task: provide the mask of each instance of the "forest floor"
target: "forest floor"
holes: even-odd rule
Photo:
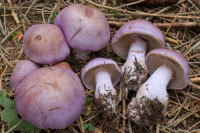
[[[122,101],[118,106],[118,111],[122,114],[113,118],[109,118],[104,112],[99,109],[94,100],[94,91],[85,90],[87,96],[84,110],[81,115],[75,123],[65,129],[59,130],[45,129],[40,132],[54,132],[61,133],[65,132],[74,133],[124,133],[122,132],[132,133],[200,133],[200,0],[180,0],[175,4],[153,5],[155,6],[142,3],[144,0],[128,3],[124,0],[1,0],[0,3],[0,82],[0,89],[11,90],[10,83],[10,77],[15,65],[19,60],[28,59],[23,50],[22,44],[23,36],[27,29],[33,25],[37,24],[52,23],[58,13],[64,8],[72,4],[83,4],[93,8],[97,8],[104,13],[110,24],[111,38],[107,47],[97,52],[92,53],[89,59],[85,61],[74,59],[72,54],[66,60],[71,66],[74,72],[79,75],[82,68],[86,65],[88,61],[96,57],[103,57],[113,59],[119,66],[123,65],[125,61],[116,55],[112,49],[111,43],[111,39],[122,24],[131,20],[140,19],[145,19],[153,23],[161,29],[165,37],[166,43],[165,47],[180,52],[188,61],[190,69],[190,78],[189,85],[182,90],[168,90],[169,96],[169,103],[167,109],[161,121],[154,125],[143,127],[138,126],[126,119],[125,114],[126,108],[131,99],[135,94],[133,91],[125,101],[126,107]],[[1,118],[0,123],[2,133],[8,130],[7,122]],[[115,87],[119,94],[120,86],[120,82]],[[9,95],[9,99],[13,100],[14,95]],[[0,111],[3,111],[4,108],[0,106]],[[15,131],[20,131],[20,129],[12,129]]]

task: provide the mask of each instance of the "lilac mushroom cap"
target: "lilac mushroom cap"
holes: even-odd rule
[[[173,77],[173,79],[171,79],[168,85],[168,88],[171,89],[180,89],[184,88],[188,85],[189,81],[189,66],[187,61],[184,56],[181,55],[181,54],[174,50],[164,49],[155,49],[148,54],[146,58],[146,64],[148,68],[150,75],[154,73],[154,71],[158,69],[158,67],[164,63],[165,62],[170,62],[171,66],[172,65],[175,72],[175,74]]]
[[[23,39],[23,47],[26,54],[31,60],[39,64],[51,64],[64,60],[70,54],[70,50],[68,45],[63,34],[61,29],[55,25],[51,24],[36,24],[38,25],[31,26],[25,33]]]
[[[128,55],[129,49],[133,39],[136,36],[138,36],[144,40],[148,42],[147,48],[147,52],[151,51],[151,50],[160,48],[164,48],[165,42],[164,36],[163,35],[159,28],[154,25],[150,22],[145,20],[140,19],[138,20],[133,20],[126,23],[117,31],[112,40],[112,47],[115,53],[119,56],[126,60]]]
[[[45,67],[36,70],[28,74],[24,80],[17,88],[15,99],[16,106],[18,114],[25,120],[38,127],[42,129],[50,128],[51,129],[61,129],[65,128],[74,122],[78,118],[82,111],[84,106],[86,95],[83,87],[80,80],[76,74],[70,70],[57,67]]]
[[[98,104],[99,105],[110,114],[116,114],[116,109],[118,101],[117,98],[117,93],[113,86],[117,84],[120,79],[121,75],[121,74],[120,70],[118,66],[114,61],[110,59],[100,58],[95,58],[87,63],[85,67],[82,69],[81,76],[83,82],[86,87],[91,90],[94,89],[95,89],[95,99]]]
[[[95,58],[88,62],[82,70],[81,73],[81,78],[85,86],[86,87],[91,90],[95,89],[96,87],[95,75],[98,70],[102,69],[106,70],[110,74],[112,83],[113,87],[114,86],[118,83],[121,77],[120,69],[119,68],[115,61],[111,60],[112,59],[99,58]]]
[[[92,8],[79,4],[74,4],[65,8],[59,13],[55,19],[54,24],[58,25],[62,30],[68,43],[71,47],[80,51],[98,51],[106,46],[109,41],[110,37],[110,30],[109,25],[106,18],[103,13],[96,9]]]
[[[16,89],[18,85],[22,82],[25,76],[31,72],[39,68],[39,66],[35,63],[29,60],[22,60],[18,62],[17,63],[15,66],[11,75],[10,81],[11,87],[12,89]]]

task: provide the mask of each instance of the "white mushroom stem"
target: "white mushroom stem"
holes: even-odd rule
[[[107,94],[111,93],[111,95],[116,95],[116,91],[113,86],[112,83],[110,74],[107,71],[103,70],[98,70],[100,71],[96,72],[95,79],[96,77],[96,84],[95,97],[96,99],[100,98],[105,95],[109,95]]]
[[[145,63],[145,59],[147,46],[147,42],[146,42],[140,38],[138,37],[134,37],[133,40],[132,45],[131,43],[127,59],[125,63],[122,67],[122,74],[127,74],[132,75],[132,74],[134,75],[134,72],[136,68],[134,64],[136,63],[136,59],[138,63],[142,65],[142,66],[145,70],[146,72],[147,70]],[[131,76],[131,80],[132,79],[137,77],[133,76]]]
[[[100,71],[97,71],[95,76],[96,82],[95,98],[100,106],[101,106],[110,113],[112,114],[116,114],[117,99],[117,95],[116,91],[113,86],[111,81],[111,77],[109,73],[107,71],[103,70],[98,70]]]
[[[174,68],[172,66],[169,62],[166,62],[162,64],[151,76],[139,89],[136,96],[137,103],[140,103],[140,99],[145,96],[151,100],[155,100],[155,98],[160,102],[166,107],[168,103],[168,95],[166,89],[167,86],[169,82],[173,77],[174,72]]]

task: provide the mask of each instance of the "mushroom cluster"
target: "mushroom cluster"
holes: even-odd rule
[[[124,88],[126,99],[131,89],[138,93],[130,102],[127,108],[127,118],[139,125],[143,126],[152,124],[160,120],[162,115],[167,108],[168,100],[167,89],[182,89],[188,85],[189,77],[189,67],[185,58],[178,52],[164,48],[165,42],[164,36],[158,28],[148,21],[144,20],[133,20],[126,23],[117,31],[112,40],[112,48],[115,53],[126,61],[120,69],[115,60],[100,57],[90,60],[81,71],[81,80],[72,70],[69,64],[63,61],[70,55],[70,47],[76,58],[83,60],[89,60],[89,53],[98,51],[106,46],[110,38],[110,31],[107,19],[99,10],[79,4],[74,4],[65,8],[59,13],[55,19],[54,24],[41,24],[35,25],[29,28],[24,35],[23,42],[23,46],[25,53],[30,60],[23,60],[18,62],[14,68],[10,81],[11,86],[16,93],[15,98],[16,107],[19,115],[25,120],[42,129],[50,128],[51,129],[61,129],[65,128],[74,122],[82,112],[86,97],[83,85],[90,90],[95,90],[94,98],[97,104],[105,111],[113,115],[118,115],[117,107],[119,102],[118,90],[113,87],[120,81],[120,77],[124,78],[125,84]],[[152,76],[146,81],[148,72]]]
[[[106,46],[110,38],[110,32],[109,25],[105,16],[99,10],[78,4],[74,4],[63,9],[57,16],[54,24],[38,24],[30,27],[25,33],[23,39],[23,46],[25,53],[30,60],[23,60],[18,62],[14,68],[10,81],[11,87],[16,92],[15,99],[17,110],[20,116],[25,120],[42,129],[50,128],[53,129],[61,129],[65,128],[75,121],[81,113],[83,109],[86,97],[84,88],[79,78],[72,70],[69,64],[62,61],[70,55],[70,48],[78,53],[74,56],[84,60],[87,59],[87,53],[91,51],[98,51]],[[120,72],[118,72],[118,76],[115,82],[116,84],[120,76]],[[119,67],[115,69],[119,71]],[[118,66],[112,62],[116,67]],[[45,65],[51,65],[49,66],[43,66]]]

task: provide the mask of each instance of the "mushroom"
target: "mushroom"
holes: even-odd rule
[[[39,66],[33,62],[29,60],[22,60],[18,62],[17,63],[15,66],[11,75],[10,81],[11,87],[12,89],[16,89],[17,86],[23,81],[25,76],[31,72],[39,68]]]
[[[93,52],[98,51],[106,46],[109,41],[110,37],[110,30],[108,22],[106,18],[103,13],[102,13],[98,10],[94,8],[90,8],[84,5],[78,4],[74,4],[65,8],[57,15],[55,19],[54,24],[58,25],[62,30],[69,45],[73,48],[73,52],[75,53],[75,57],[79,59],[86,60],[90,57],[88,55],[92,50]]]
[[[62,32],[60,28],[55,25],[51,24],[36,24],[38,25],[31,26],[25,33],[23,39],[23,47],[26,54],[31,60],[39,64],[51,64],[56,63],[65,59],[70,54],[70,50],[68,45]]]
[[[98,104],[102,107],[109,112],[112,112],[109,114],[116,114],[117,98],[117,93],[113,86],[117,84],[120,79],[121,75],[120,70],[117,64],[113,60],[104,58],[95,58],[88,62],[82,70],[81,73],[81,77],[82,81],[86,88],[90,89],[91,90],[95,89],[95,99]]]
[[[59,67],[60,68],[72,70],[70,66],[67,62],[62,62],[55,64],[54,67]]]
[[[161,31],[155,26],[151,23],[145,20],[134,20],[126,23],[117,31],[112,40],[112,47],[115,53],[119,56],[126,60],[125,64],[122,66],[121,71],[124,76],[125,81],[126,85],[125,92],[127,96],[128,91],[132,89],[136,91],[145,80],[148,72],[145,63],[145,57],[148,52],[154,49],[161,48],[163,48],[165,43],[164,37]]]
[[[48,128],[53,129],[61,129],[65,128],[74,122],[80,115],[83,109],[86,97],[85,93],[84,88],[78,76],[72,71],[70,69],[62,68],[58,66],[48,67],[40,68],[30,73],[26,76],[24,80],[17,88],[15,99],[16,106],[18,114],[26,121],[29,122],[35,126],[44,129]]]
[[[140,87],[136,95],[136,99],[134,97],[128,106],[128,118],[133,121],[139,125],[147,125],[154,124],[160,120],[162,115],[165,111],[167,107],[168,101],[168,96],[166,88],[167,89],[181,89],[185,88],[188,84],[189,80],[189,67],[187,62],[185,58],[179,53],[173,50],[165,49],[155,49],[148,53],[148,54],[146,58],[146,64],[148,68],[148,70],[151,75],[149,79]]]

